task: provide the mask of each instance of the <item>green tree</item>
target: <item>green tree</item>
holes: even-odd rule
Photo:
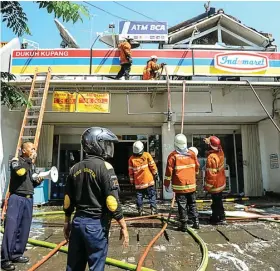
[[[46,9],[47,13],[52,13],[57,18],[61,18],[63,22],[71,21],[75,24],[78,20],[82,21],[82,16],[89,17],[89,13],[87,7],[70,1],[34,1],[34,4],[37,4],[39,9]],[[24,34],[31,35],[31,31],[28,26],[28,18],[21,5],[19,1],[2,1],[0,10],[2,17],[2,22],[6,23],[7,27],[11,29],[14,33],[16,35],[20,37],[24,35]],[[15,79],[14,75],[7,73],[1,73],[1,103],[9,107],[9,108],[13,108],[18,106],[29,105],[27,96],[18,88],[9,84],[9,81]]]

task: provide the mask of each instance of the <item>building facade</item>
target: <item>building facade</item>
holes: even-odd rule
[[[135,140],[142,140],[147,151],[152,153],[163,178],[167,157],[173,149],[174,136],[182,131],[187,137],[189,146],[198,147],[201,172],[198,178],[198,194],[204,196],[203,188],[206,147],[203,141],[204,136],[215,135],[221,138],[226,158],[227,191],[236,194],[243,193],[248,196],[262,196],[266,190],[280,193],[280,170],[279,166],[280,144],[280,134],[256,97],[254,90],[276,125],[280,126],[279,110],[280,106],[280,53],[270,51],[265,42],[269,39],[252,30],[249,34],[242,28],[237,38],[232,24],[240,24],[222,14],[217,14],[196,23],[197,28],[203,23],[200,33],[195,37],[192,25],[170,34],[171,41],[168,49],[148,50],[134,50],[131,81],[116,81],[109,78],[117,73],[119,68],[117,49],[99,50],[60,49],[56,50],[14,50],[11,55],[10,71],[17,75],[17,81],[12,83],[28,91],[35,68],[45,72],[51,66],[52,74],[38,152],[37,164],[41,167],[57,166],[61,175],[57,184],[50,184],[50,196],[53,200],[62,198],[64,185],[71,166],[82,159],[84,155],[80,142],[80,136],[85,129],[91,126],[100,126],[110,128],[119,138],[120,142],[116,145],[114,158],[111,162],[114,166],[123,190],[129,192],[128,167],[128,159],[132,152],[132,145]],[[2,186],[9,177],[9,160],[14,154],[23,115],[20,109],[11,111],[2,106],[1,112],[2,121],[1,126],[3,150],[2,175]],[[167,70],[162,72],[161,81],[142,81],[141,77],[145,64],[151,55],[157,55],[160,62],[167,62]],[[232,42],[231,48],[226,49],[212,45],[195,44],[195,40],[216,31],[218,41],[223,32],[226,43]],[[162,189],[162,183],[157,183],[158,195],[167,200],[173,195]],[[185,89],[185,101],[183,109],[183,89]],[[179,42],[184,49],[175,49]],[[44,82],[39,78],[38,88]],[[247,33],[247,41],[243,36]],[[221,20],[216,20],[219,15]]]

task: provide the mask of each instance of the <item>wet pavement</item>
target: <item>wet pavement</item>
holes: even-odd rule
[[[196,231],[207,245],[209,253],[209,262],[207,271],[217,270],[224,271],[233,271],[237,270],[242,271],[258,271],[264,270],[275,271],[280,270],[280,224],[278,223],[251,221],[253,222],[246,222],[230,223],[227,225],[216,226],[208,225],[202,221],[201,229]],[[145,261],[144,266],[152,269],[161,271],[186,270],[197,270],[202,258],[200,247],[188,233],[178,232],[175,226],[170,225],[166,230],[167,234],[161,236],[152,248]],[[151,240],[159,231],[161,227],[161,221],[154,219],[151,220],[145,219],[128,222],[128,227],[130,235],[130,244],[128,248],[123,248],[119,239],[119,229],[117,225],[112,225],[109,240],[109,248],[108,257],[136,265],[140,257]],[[34,218],[30,234],[30,238],[41,240],[58,244],[63,240],[63,215],[57,215],[38,218]],[[30,257],[30,263],[26,264],[16,264],[16,270],[23,271],[27,270],[33,265],[49,253],[50,249],[28,245],[25,255]],[[65,270],[67,256],[64,252],[57,253],[37,270],[41,271],[52,270],[58,271]],[[127,204],[124,208],[126,216],[137,216],[133,204],[130,208]],[[209,208],[209,204],[198,204],[199,210],[205,210]],[[234,210],[235,203],[226,203],[227,210]],[[169,208],[169,204],[164,204],[160,206],[160,211],[163,212]],[[107,265],[105,270],[121,270],[119,268]],[[49,211],[51,207],[42,207],[38,211]],[[273,207],[269,207],[268,211],[273,211]],[[176,214],[176,208],[173,213]]]

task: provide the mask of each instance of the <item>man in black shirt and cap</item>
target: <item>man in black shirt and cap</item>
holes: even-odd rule
[[[112,158],[114,153],[114,142],[118,142],[117,137],[112,132],[105,128],[95,127],[90,127],[82,135],[81,141],[83,148],[87,155],[85,159],[72,167],[66,183],[64,201],[65,222],[64,227],[64,234],[69,243],[67,263],[66,271],[78,271],[85,270],[87,262],[89,266],[89,270],[100,271],[104,271],[108,247],[108,237],[111,219],[114,218],[119,224],[121,228],[121,235],[124,239],[123,245],[128,247],[129,237],[118,196],[119,186],[118,181],[113,168],[105,159]],[[71,225],[70,222],[72,213],[76,207],[76,212]]]
[[[42,179],[33,180],[32,175],[35,171],[35,166],[33,162],[37,155],[33,142],[26,142],[22,144],[21,149],[22,155],[18,158],[13,158],[11,162],[11,176],[9,188],[10,195],[8,203],[5,221],[5,229],[2,242],[1,251],[1,268],[4,270],[15,270],[15,267],[13,263],[27,263],[29,259],[23,256],[26,247],[32,220],[34,187],[38,186],[41,183]]]

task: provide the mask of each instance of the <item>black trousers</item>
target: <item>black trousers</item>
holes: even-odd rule
[[[225,215],[222,198],[222,192],[214,194],[211,194],[212,198],[212,202],[211,206],[212,212],[212,218],[216,220],[223,220],[225,219]]]
[[[17,258],[22,256],[25,250],[30,230],[32,220],[33,206],[33,198],[27,198],[14,194],[12,194],[8,200],[8,204],[5,223],[5,229],[2,242],[1,251],[1,257],[2,261],[11,261]]]
[[[179,218],[180,222],[185,223],[187,222],[188,218],[188,213],[189,215],[189,219],[193,221],[197,221],[198,219],[198,214],[196,206],[196,197],[195,192],[190,192],[192,193],[176,193],[176,201],[178,206]]]
[[[116,79],[120,79],[123,76],[125,76],[125,80],[129,80],[129,76],[131,69],[131,63],[123,63],[125,64],[121,64],[121,68],[116,77]]]

